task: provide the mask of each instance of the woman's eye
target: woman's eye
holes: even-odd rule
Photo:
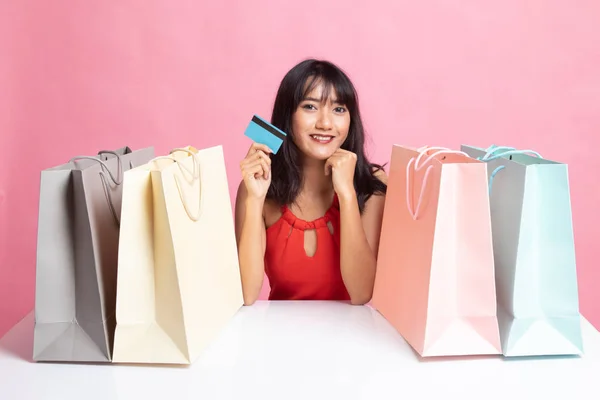
[[[346,112],[346,109],[343,107],[337,107],[335,110],[335,112],[342,113]]]
[[[305,109],[312,110],[317,109],[311,104],[306,104],[302,107]]]

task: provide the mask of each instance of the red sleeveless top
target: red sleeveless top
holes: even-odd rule
[[[324,216],[313,221],[305,221],[296,217],[286,205],[281,207],[282,217],[266,230],[265,271],[270,283],[271,288],[269,300],[346,300],[350,299],[342,279],[340,265],[340,215],[338,198],[335,196],[332,206],[327,210]],[[306,230],[316,230],[316,252],[312,257],[306,254],[304,247],[304,234]],[[333,235],[327,225],[329,221],[333,228]]]

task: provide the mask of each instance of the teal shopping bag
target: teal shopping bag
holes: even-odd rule
[[[488,173],[498,308],[503,354],[507,356],[575,355],[583,353],[571,205],[568,171],[566,164],[545,159],[533,151],[494,146],[484,149],[463,145],[460,149],[470,156],[488,162]]]

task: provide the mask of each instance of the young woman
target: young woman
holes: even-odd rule
[[[238,188],[235,216],[244,301],[245,305],[252,305],[259,296],[266,272],[271,288],[269,300],[342,300],[357,304],[369,303],[372,295],[386,188],[386,175],[381,166],[370,163],[365,155],[364,145],[365,137],[354,86],[344,72],[330,62],[314,60],[306,60],[292,68],[282,80],[274,104],[271,123],[288,134],[276,156],[267,146],[254,143],[240,164],[243,179]]]

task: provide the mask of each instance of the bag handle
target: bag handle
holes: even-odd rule
[[[478,157],[478,161],[479,160],[486,162],[492,161],[496,159],[504,157],[508,155],[514,155],[527,154],[542,158],[541,154],[535,151],[531,150],[518,150],[514,148],[510,147],[502,146],[497,146],[491,145],[486,151],[486,155]],[[491,193],[492,189],[493,181],[498,172],[506,168],[502,165],[497,167],[496,167],[490,176],[488,184],[488,193]],[[495,154],[496,152],[502,150],[504,151],[499,154]]]
[[[100,163],[101,167],[99,174],[102,184],[103,189],[109,208],[117,227],[120,227],[120,219],[116,211],[105,174],[103,171],[105,169],[114,184],[118,186],[122,184],[123,180],[122,162],[121,158],[117,153],[109,151],[102,151],[105,152],[114,154],[117,158],[117,174],[119,179],[116,179],[104,161],[101,160],[96,157],[86,156],[78,156],[71,158],[69,162],[74,162],[85,159],[94,161]]]
[[[516,148],[503,146],[490,146],[486,151],[485,155],[478,158],[479,160],[486,161],[491,161],[508,155],[523,154],[529,154],[539,158],[542,158],[541,154],[533,150],[526,149],[522,150],[517,150]],[[496,153],[501,150],[502,152],[499,154]]]
[[[432,169],[433,169],[433,165],[427,165],[435,158],[443,154],[454,154],[468,156],[465,152],[452,150],[442,147],[431,147],[425,146],[418,149],[419,155],[416,157],[411,158],[406,168],[407,194],[406,201],[408,210],[413,220],[417,220],[427,186],[428,179]],[[423,179],[418,201],[416,208],[413,212],[412,200],[412,194],[411,189],[413,185],[411,183],[411,167],[414,163],[413,171],[417,172],[426,166],[427,168]],[[427,157],[423,163],[419,164],[422,158],[431,150],[436,151]]]
[[[515,148],[506,146],[501,146],[491,145],[485,150],[486,154],[487,155],[484,156],[492,155],[498,151],[503,150],[515,150]],[[482,159],[483,155],[482,157],[477,158],[479,159]]]
[[[187,152],[192,157],[193,163],[193,171],[190,171],[181,161],[170,155],[168,156],[160,156],[153,159],[149,162],[154,162],[162,159],[174,161],[179,166],[180,170],[185,170],[188,174],[192,175],[192,181],[198,180],[199,186],[199,193],[198,210],[196,215],[192,214],[188,205],[184,198],[178,176],[174,176],[175,181],[179,194],[180,199],[187,215],[192,221],[196,222],[200,219],[202,208],[202,196],[201,173],[200,167],[197,158],[196,159],[197,154],[188,149],[182,148],[176,148],[170,151],[170,154],[181,151],[182,152]]]
[[[132,151],[128,148],[130,147],[125,147],[124,154],[120,154],[114,151],[108,150],[102,150],[98,152],[98,155],[108,154],[112,154],[116,156],[116,157],[120,157],[126,155],[132,154]],[[129,164],[130,169],[136,168],[135,167],[135,166],[132,160],[131,161],[130,159]],[[104,161],[108,160],[107,156]]]

